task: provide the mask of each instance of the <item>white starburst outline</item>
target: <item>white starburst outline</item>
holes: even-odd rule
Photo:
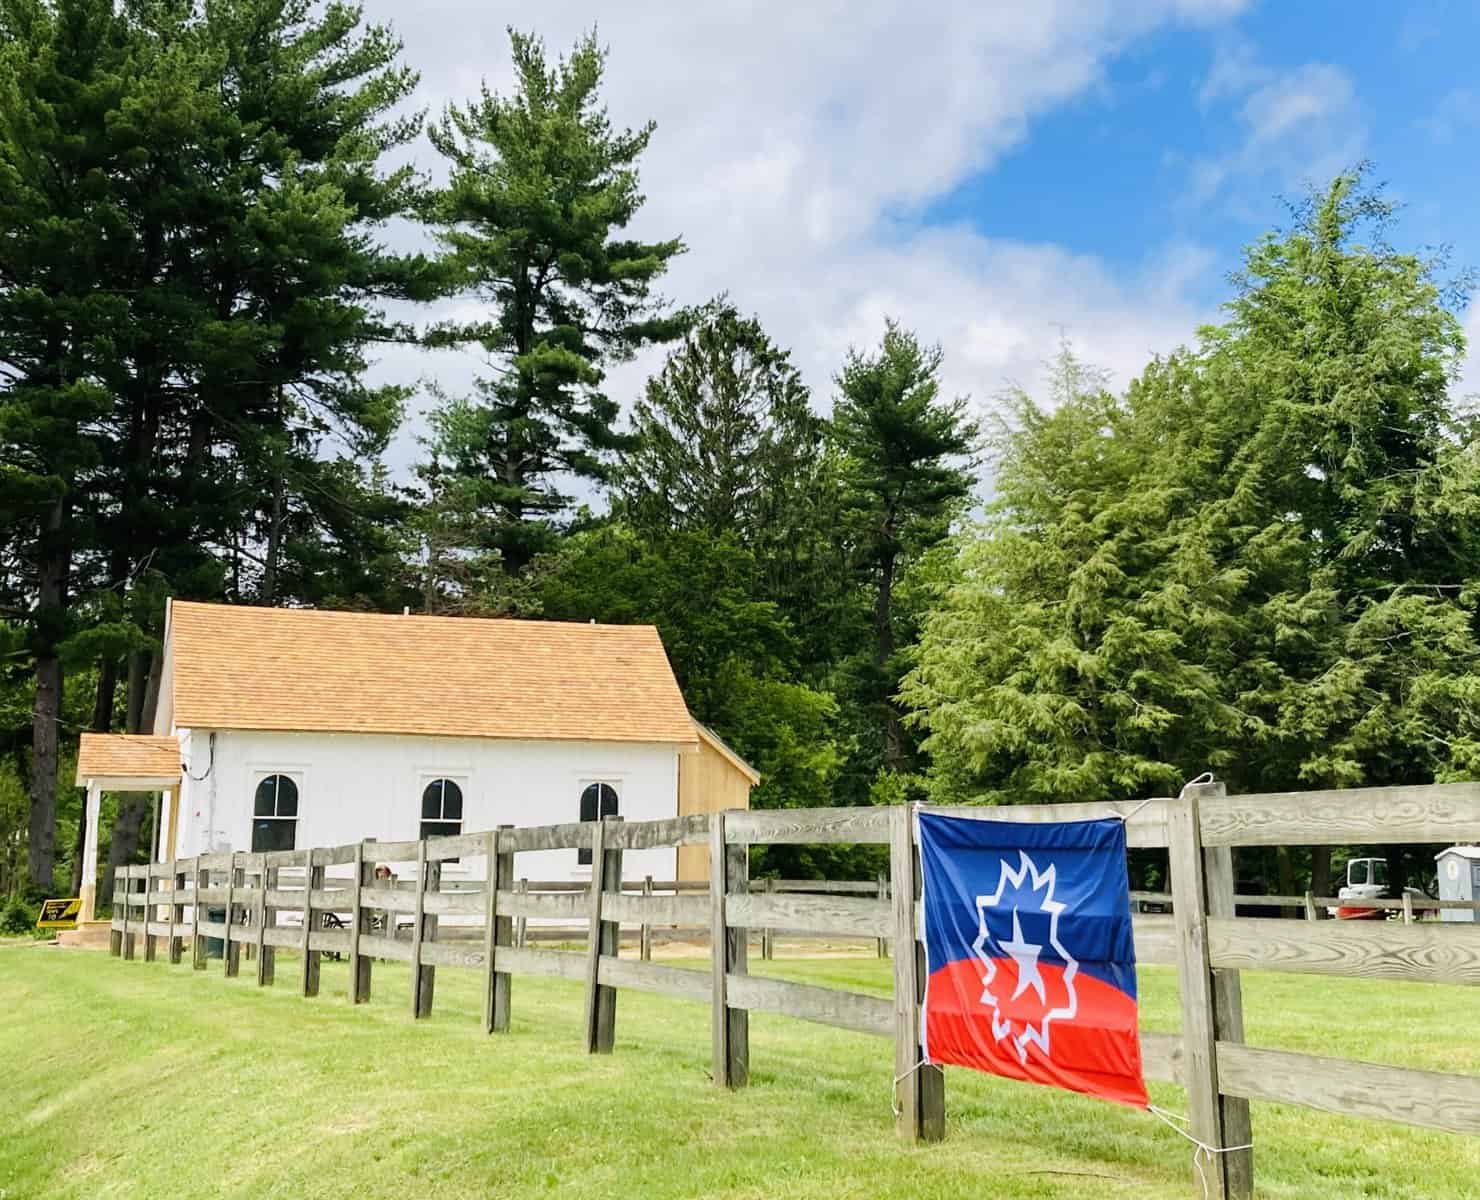
[[[1029,1044],[1037,1046],[1045,1058],[1051,1058],[1051,1025],[1054,1020],[1075,1018],[1077,1011],[1077,992],[1074,981],[1079,965],[1058,939],[1058,918],[1067,905],[1054,899],[1055,867],[1052,863],[1046,871],[1040,871],[1025,851],[1019,850],[1020,861],[1016,871],[1003,859],[997,889],[992,895],[976,897],[980,932],[972,945],[972,950],[984,966],[982,1003],[992,1008],[992,1031],[998,1041],[1008,1038],[1017,1051],[1020,1061],[1026,1063]],[[1000,1001],[991,988],[998,971],[986,948],[988,943],[994,940],[988,929],[985,911],[999,906],[1007,885],[1020,890],[1025,879],[1030,880],[1029,890],[1034,893],[1043,892],[1038,909],[1051,916],[1048,943],[1065,963],[1063,978],[1068,998],[1068,1005],[1050,1010],[1037,1028],[1030,1022],[1023,1022],[1024,1030],[1021,1035],[1013,1035],[1012,1022],[1000,1016]],[[1019,906],[1013,905],[1014,922]]]

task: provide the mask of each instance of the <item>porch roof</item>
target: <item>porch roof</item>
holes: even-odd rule
[[[178,787],[181,775],[181,756],[179,743],[176,737],[132,734],[82,733],[79,749],[76,782],[81,787],[94,780],[107,790],[147,790]]]

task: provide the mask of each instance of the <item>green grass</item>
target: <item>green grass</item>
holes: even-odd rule
[[[512,1033],[492,1039],[479,1033],[480,983],[474,972],[439,970],[435,1015],[422,1023],[409,1020],[407,969],[377,963],[372,1004],[355,1010],[344,1002],[345,968],[326,963],[323,995],[307,1002],[294,995],[295,961],[280,951],[278,987],[256,989],[248,963],[237,981],[209,972],[42,947],[0,945],[0,1056],[7,1077],[0,1114],[0,1197],[23,1197],[518,1197],[567,1196],[654,1200],[671,1197],[906,1198],[1179,1198],[1196,1197],[1188,1147],[1149,1115],[1070,1095],[951,1070],[947,1075],[948,1137],[942,1145],[907,1149],[895,1140],[890,1112],[892,1050],[888,1042],[758,1013],[751,1018],[752,1087],[730,1094],[710,1085],[708,1009],[676,999],[621,993],[615,1054],[588,1058],[579,1049],[580,988],[567,982],[515,979]],[[1480,1072],[1480,995],[1462,989],[1251,974],[1244,982],[1250,1042],[1436,1069]],[[1255,1105],[1256,1171],[1261,1197],[1438,1199],[1480,1193],[1480,1140],[1275,1106]],[[889,964],[871,958],[753,962],[753,968],[808,982],[888,994]],[[1146,1029],[1176,1029],[1175,984],[1167,970],[1143,970],[1142,1020]],[[1180,1111],[1186,1103],[1177,1089],[1153,1086],[1155,1101]]]

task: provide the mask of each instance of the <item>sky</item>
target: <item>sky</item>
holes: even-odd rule
[[[640,172],[647,199],[632,232],[652,239],[682,236],[687,247],[660,287],[674,303],[694,304],[724,291],[790,349],[822,412],[831,407],[833,376],[847,349],[876,343],[889,315],[945,348],[945,388],[986,408],[1009,387],[1042,393],[1045,363],[1063,339],[1122,386],[1154,355],[1192,341],[1199,324],[1216,319],[1244,245],[1286,218],[1286,203],[1364,159],[1403,211],[1393,241],[1403,248],[1449,247],[1455,267],[1480,266],[1480,226],[1471,219],[1480,164],[1480,93],[1471,50],[1480,40],[1480,5],[1439,0],[1254,3],[1244,0],[996,0],[669,2],[422,0],[366,0],[367,16],[394,26],[422,80],[417,101],[432,113],[476,94],[480,81],[507,93],[512,80],[505,26],[538,32],[557,53],[594,25],[610,56],[604,94],[615,124],[658,123]],[[437,380],[454,393],[467,389],[480,364],[475,354],[399,349],[382,358],[378,373],[396,381]],[[653,355],[612,372],[608,391],[626,404],[658,361]],[[391,459],[410,462],[421,420],[415,417]],[[1462,388],[1480,390],[1480,354],[1466,365]],[[435,175],[439,160],[424,141],[415,161]],[[1466,317],[1473,341],[1480,344],[1480,306]]]

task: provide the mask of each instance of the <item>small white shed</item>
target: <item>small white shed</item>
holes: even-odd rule
[[[1480,845],[1462,845],[1448,848],[1436,856],[1440,900],[1471,901],[1480,900]],[[1440,920],[1448,922],[1480,922],[1480,914],[1474,910],[1454,909],[1440,909]]]

